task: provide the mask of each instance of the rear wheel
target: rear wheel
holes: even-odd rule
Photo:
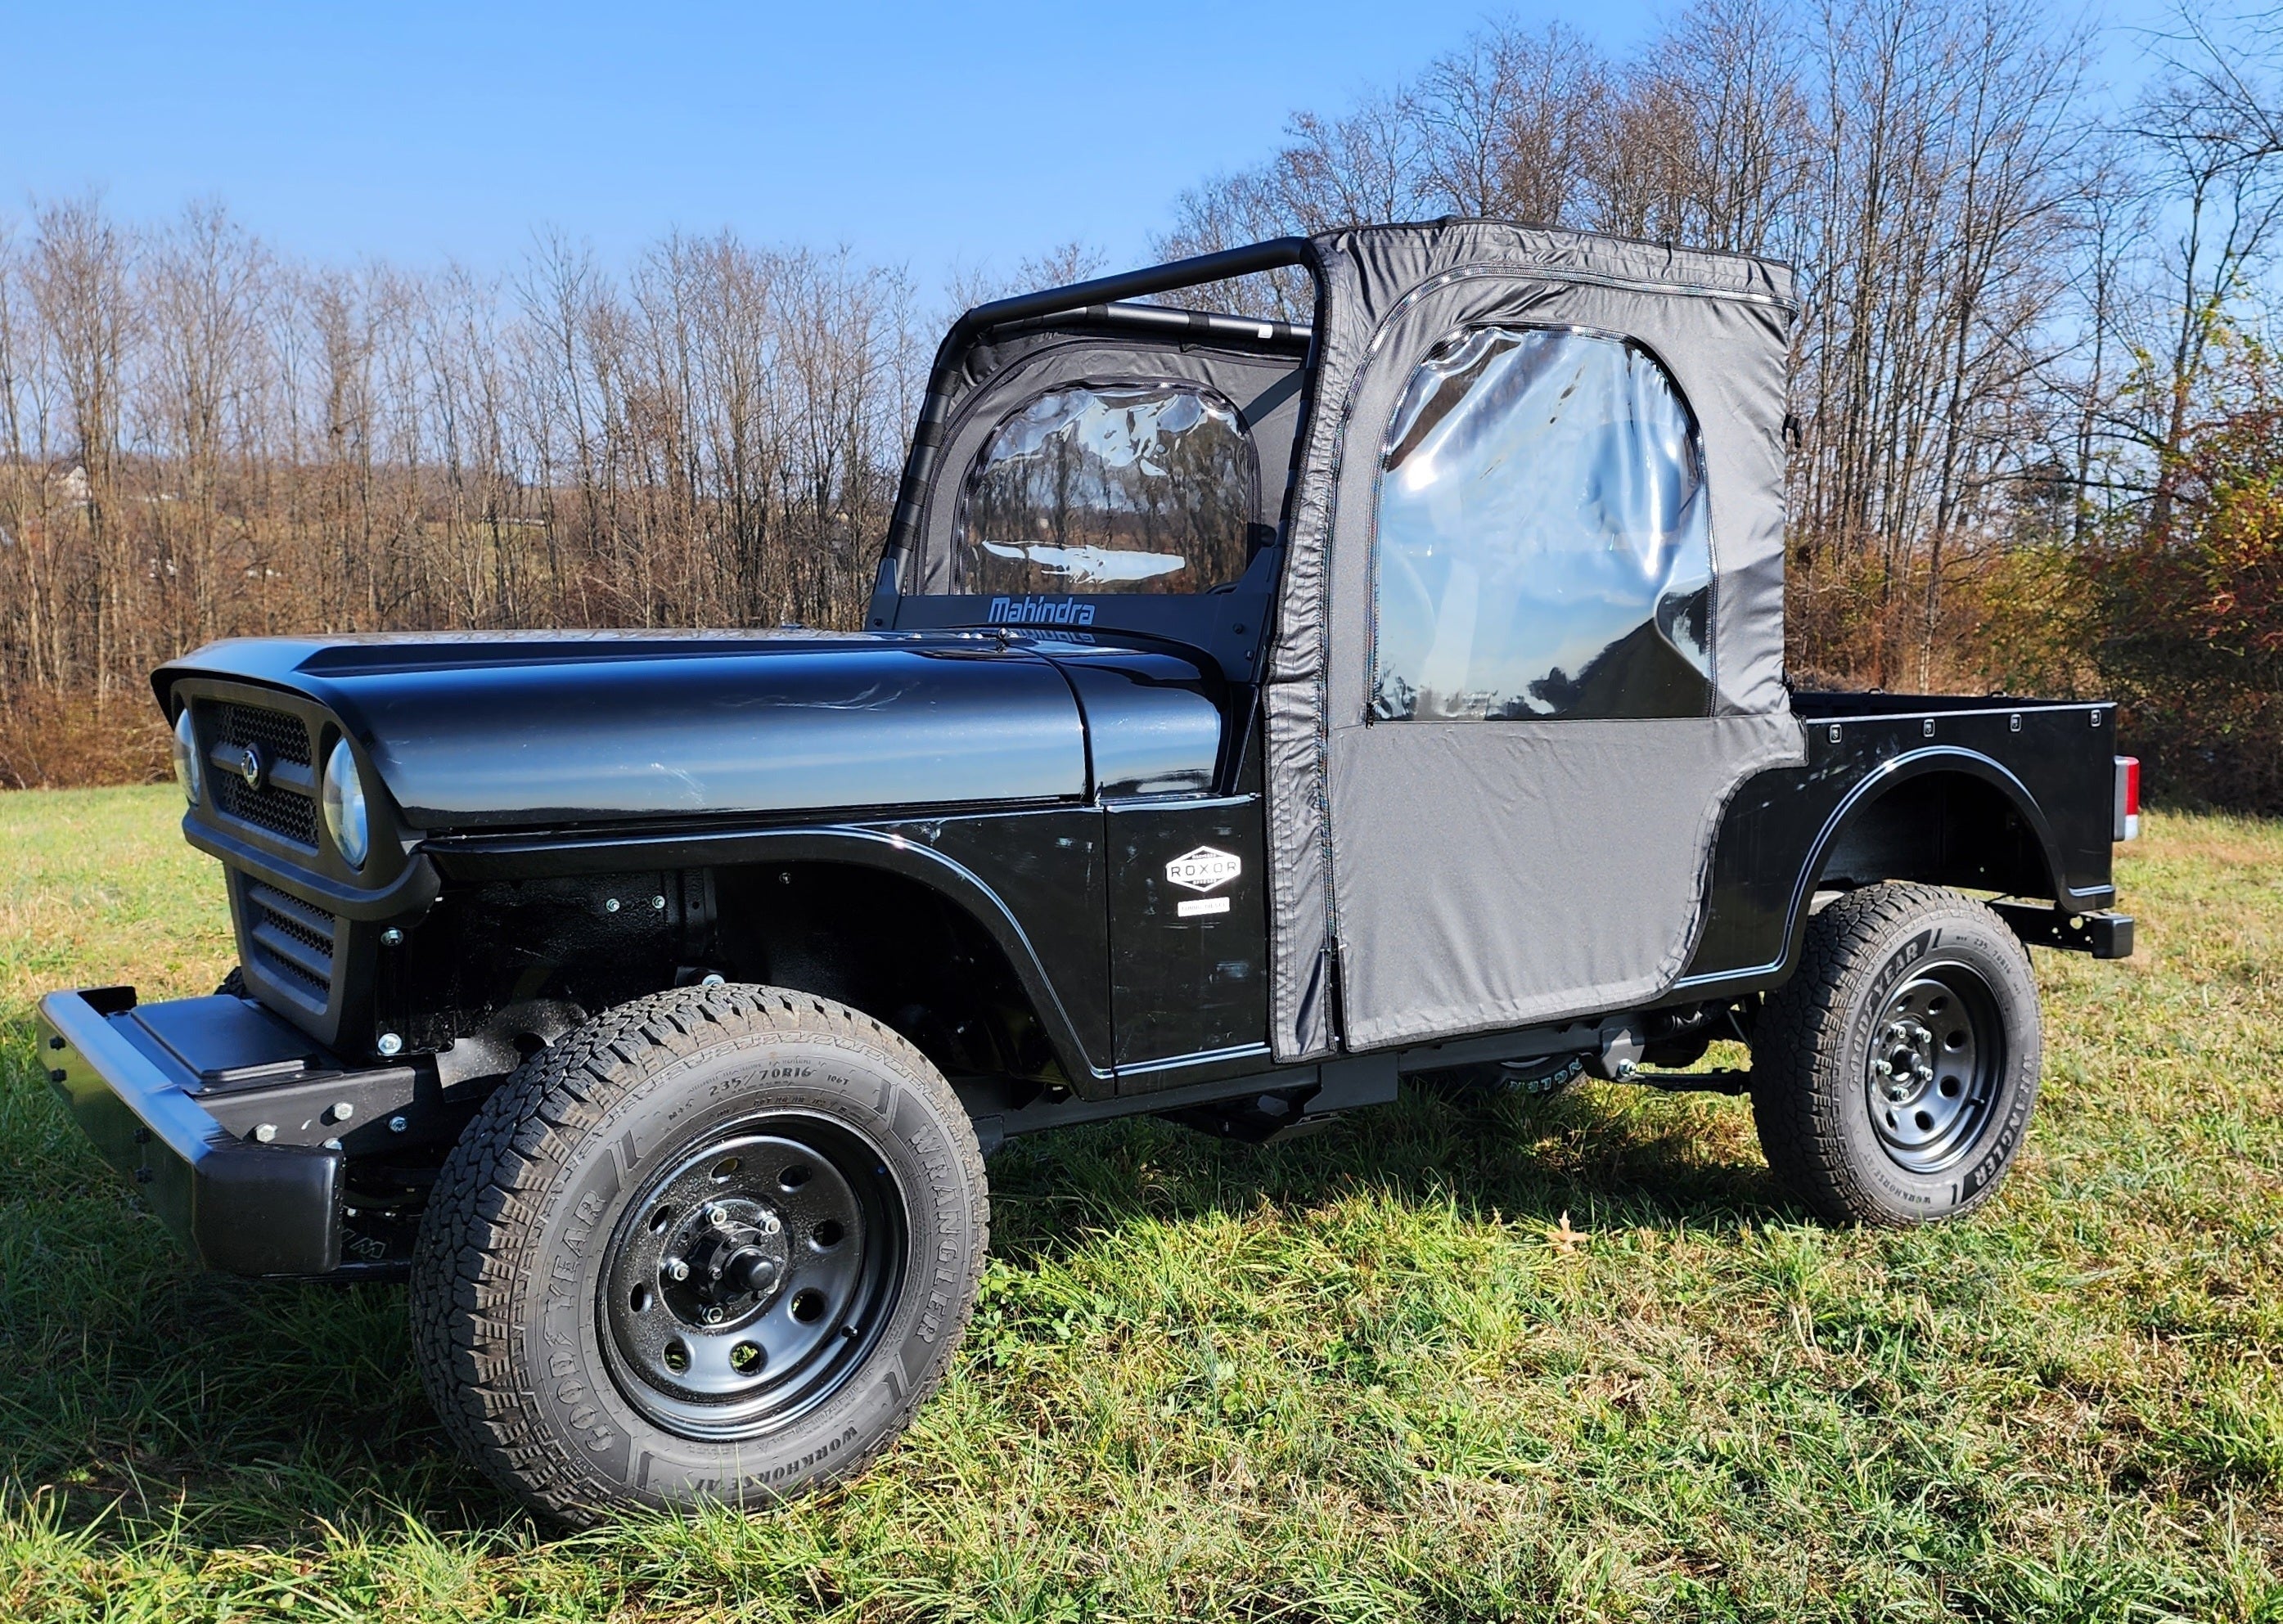
[[[418,1240],[411,1302],[424,1381],[449,1433],[500,1482],[541,1510],[577,1521],[617,1505],[752,1501],[847,1476],[895,1437],[940,1379],[968,1317],[988,1240],[985,1178],[970,1120],[939,1073],[899,1037],[845,1006],[766,988],[719,986],[664,992],[606,1013],[528,1061],[484,1107],[445,1165]]]
[[[1991,909],[1955,891],[1920,885],[1881,884],[1848,893],[1812,920],[1798,972],[1768,997],[1754,1037],[1753,1106],[1761,1141],[1773,1169],[1820,1215],[1832,1221],[1902,1226],[1962,1213],[1988,1200],[2020,1151],[2036,1100],[2042,1054],[2038,995],[2025,948]]]

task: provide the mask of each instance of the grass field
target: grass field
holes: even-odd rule
[[[569,1539],[526,1521],[449,1454],[410,1372],[400,1287],[293,1288],[197,1278],[68,1127],[35,1067],[29,1009],[49,986],[131,979],[150,997],[207,991],[231,959],[215,869],[176,837],[172,789],[0,795],[0,1616],[9,1619],[554,1618],[1476,1619],[1508,1617],[2283,1619],[2283,826],[2158,815],[2121,874],[2142,952],[2123,965],[2038,954],[2048,1010],[2046,1092],[2027,1154],[1997,1204],[1965,1224],[1899,1235],[1820,1227],[1771,1185],[1741,1102],[1593,1088],[1557,1101],[1468,1107],[1413,1096],[1290,1146],[1247,1150],[1142,1122],[1017,1143],[993,1160],[995,1255],[977,1324],[948,1384],[900,1447],[860,1484],[760,1516],[643,1520]]]

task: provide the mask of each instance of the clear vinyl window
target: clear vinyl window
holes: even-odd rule
[[[953,534],[954,593],[1195,594],[1238,579],[1247,563],[1258,479],[1255,448],[1235,406],[1213,392],[1175,382],[1068,386],[1038,397],[1003,422],[970,470],[961,491]]]
[[[1490,327],[1458,333],[1437,345],[1409,379],[1382,446],[1375,558],[1372,714],[1376,720],[1667,717],[1710,711],[1711,575],[1708,504],[1696,422],[1671,377],[1648,351],[1622,338],[1565,328]]]

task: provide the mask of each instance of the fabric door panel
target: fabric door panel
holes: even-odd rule
[[[1312,861],[1329,870],[1324,935],[1336,947],[1344,1046],[1365,1050],[1632,1006],[1654,998],[1679,976],[1700,927],[1704,865],[1725,802],[1751,773],[1799,759],[1802,743],[1780,680],[1780,613],[1758,600],[1772,570],[1780,591],[1783,306],[1740,276],[1737,299],[1700,297],[1705,268],[1691,264],[1692,287],[1663,288],[1639,246],[1486,227],[1431,233],[1426,245],[1359,241],[1345,266],[1328,245],[1327,303],[1377,315],[1345,379],[1320,383],[1342,409],[1326,517],[1317,743],[1323,773],[1314,804],[1295,785],[1271,808],[1286,897],[1305,896]],[[1636,339],[1669,371],[1702,428],[1715,580],[1709,715],[1654,720],[1370,720],[1375,522],[1383,437],[1420,361],[1451,335],[1489,324],[1572,328]],[[1299,1050],[1312,1034],[1288,1022],[1293,978],[1280,973],[1278,1047]],[[1279,734],[1271,711],[1271,759],[1305,764],[1302,742]],[[1528,262],[1551,244],[1562,251],[1543,271]]]
[[[1752,772],[1796,760],[1799,735],[1788,716],[1645,720],[1413,723],[1370,728],[1368,742],[1333,750],[1330,795],[1347,1046],[1357,1051],[1437,1040],[1462,1032],[1532,1024],[1642,1003],[1663,992],[1684,968],[1699,929],[1702,887],[1689,859],[1709,847],[1732,788]]]

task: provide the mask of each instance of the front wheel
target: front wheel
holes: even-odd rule
[[[616,1506],[751,1502],[848,1476],[896,1436],[941,1379],[970,1314],[987,1245],[987,1197],[970,1119],[939,1072],[902,1038],[845,1006],[773,989],[736,985],[676,989],[612,1010],[533,1058],[487,1102],[444,1166],[418,1239],[411,1305],[423,1379],[447,1430],[496,1480],[541,1511],[578,1522]]]
[[[2025,948],[1992,910],[1954,890],[1889,882],[1852,890],[1811,920],[1799,968],[1767,998],[1754,1036],[1752,1103],[1762,1145],[1773,1169],[1825,1219],[1899,1227],[1964,1213],[1990,1198],[2020,1152],[2036,1101],[2042,1056],[2038,993]]]

